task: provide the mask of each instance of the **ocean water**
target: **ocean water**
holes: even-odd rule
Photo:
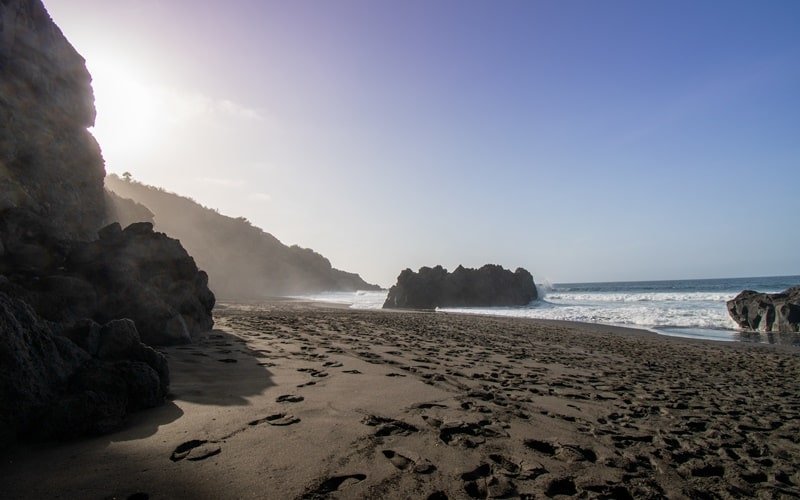
[[[525,307],[481,308],[445,308],[440,311],[463,313],[587,322],[646,329],[660,334],[723,341],[780,342],[797,343],[796,339],[787,339],[779,336],[741,332],[728,315],[725,303],[743,290],[748,289],[772,293],[800,284],[800,276],[776,277],[597,283],[536,284],[540,298]],[[315,300],[345,304],[358,309],[380,309],[387,295],[387,291],[377,292],[331,293],[304,297]]]
[[[355,309],[381,309],[388,295],[388,290],[380,291],[335,292],[329,292],[289,297],[299,299],[338,304],[347,305]]]

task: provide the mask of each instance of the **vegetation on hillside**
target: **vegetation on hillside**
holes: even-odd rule
[[[156,229],[178,239],[195,259],[199,267],[210,275],[210,287],[220,299],[252,299],[328,291],[348,291],[378,289],[362,280],[359,275],[332,268],[328,259],[310,249],[285,245],[272,235],[253,225],[244,217],[228,217],[189,198],[169,192],[161,188],[147,185],[111,174],[106,179],[106,187],[112,194],[107,198],[111,211],[122,225],[138,221],[153,222]]]

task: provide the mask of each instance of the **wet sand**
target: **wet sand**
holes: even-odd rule
[[[134,415],[125,431],[70,443],[16,447],[3,453],[0,474],[3,498],[532,498],[565,496],[617,498],[702,498],[755,496],[797,498],[800,494],[800,351],[795,348],[688,340],[605,326],[443,314],[349,310],[284,300],[261,306],[224,305],[215,311],[218,328],[193,345],[165,349],[170,361],[173,398],[165,406]]]

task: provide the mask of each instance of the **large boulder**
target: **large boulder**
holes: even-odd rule
[[[212,311],[215,301],[214,295],[208,288],[208,276],[198,269],[192,257],[184,250],[179,241],[154,231],[151,223],[135,223],[122,230],[118,223],[100,229],[98,240],[77,245],[66,259],[66,270],[93,284],[99,297],[95,310],[91,316],[100,323],[123,318],[132,318],[144,344],[165,345],[191,342],[192,335],[209,330],[213,325]]]
[[[151,223],[135,223],[124,229],[115,223],[98,230],[99,239],[92,241],[48,241],[38,246],[45,255],[57,255],[58,266],[42,267],[35,272],[8,265],[3,270],[12,272],[0,282],[0,291],[25,301],[43,318],[55,322],[71,322],[86,318],[102,323],[124,318],[133,319],[144,343],[150,345],[170,345],[190,342],[193,335],[208,330],[213,326],[212,311],[215,301],[214,294],[208,289],[208,274],[199,270],[179,241],[153,231]]]
[[[747,330],[765,332],[800,332],[800,286],[795,286],[780,293],[770,294],[747,290],[743,291],[733,299],[727,302],[728,311],[732,319],[742,328]]]
[[[50,404],[64,388],[71,377],[91,356],[66,338],[54,335],[47,323],[37,316],[27,304],[0,293],[0,378],[0,442],[5,441],[24,430],[25,424],[37,410]]]
[[[88,320],[67,324],[53,324],[41,318],[25,303],[0,292],[0,414],[0,443],[4,443],[20,435],[41,439],[68,437],[108,432],[121,427],[128,412],[160,405],[168,392],[169,374],[166,357],[140,342],[134,323],[129,320],[114,321],[102,326]]]
[[[390,290],[383,307],[390,308],[434,309],[438,307],[487,307],[527,305],[538,297],[532,276],[526,269],[518,268],[514,273],[499,266],[489,264],[477,269],[470,269],[460,266],[450,274],[441,266],[420,268],[418,274],[408,269],[401,272],[396,283]]]

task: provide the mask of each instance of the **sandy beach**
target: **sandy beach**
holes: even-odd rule
[[[602,326],[433,313],[358,311],[293,301],[279,301],[261,306],[222,304],[215,310],[216,328],[193,345],[165,348],[171,368],[171,399],[163,407],[134,414],[125,430],[109,435],[60,444],[23,445],[4,452],[0,469],[3,498],[538,498],[564,495],[585,498],[725,498],[736,497],[795,498],[800,496],[800,395],[800,351],[789,347],[694,341]]]

